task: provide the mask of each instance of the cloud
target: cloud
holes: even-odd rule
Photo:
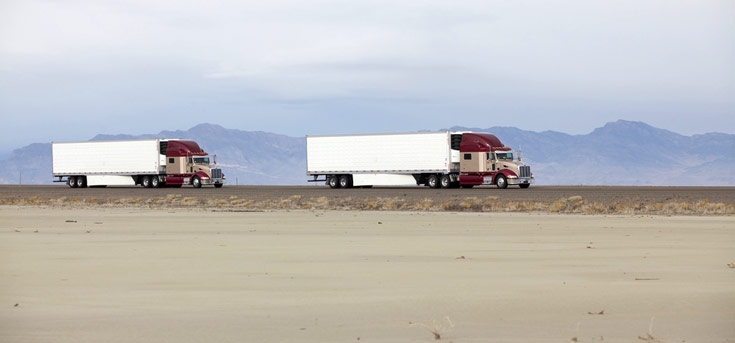
[[[396,119],[406,112],[404,123],[413,123],[417,114],[431,112],[439,120],[447,120],[438,112],[465,113],[467,118],[480,118],[489,111],[509,114],[492,118],[493,122],[448,123],[480,126],[517,125],[511,118],[526,117],[540,129],[585,130],[599,125],[607,117],[645,120],[674,130],[705,126],[693,119],[667,127],[666,113],[698,117],[703,115],[733,125],[735,82],[734,3],[730,1],[547,1],[281,1],[64,1],[26,0],[0,2],[0,111],[35,120],[49,117],[51,112],[73,113],[101,122],[114,115],[143,120],[141,112],[182,113],[198,103],[207,103],[209,113],[290,113],[298,104],[324,107],[303,109],[308,113],[329,117],[370,105]],[[553,123],[547,116],[555,116],[571,123]],[[195,122],[197,110],[182,120]],[[41,105],[27,99],[45,99]],[[115,111],[102,111],[111,104]]]

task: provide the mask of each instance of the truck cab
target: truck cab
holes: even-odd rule
[[[466,187],[471,187],[475,185],[495,185],[499,188],[505,188],[509,185],[518,185],[522,188],[527,188],[535,181],[530,171],[530,166],[525,165],[520,158],[520,152],[515,153],[508,147],[504,146],[496,136],[488,133],[462,133],[459,149],[460,156],[459,167],[459,185]]]

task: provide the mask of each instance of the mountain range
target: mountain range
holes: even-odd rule
[[[531,165],[537,184],[550,185],[628,185],[735,186],[735,134],[710,133],[687,136],[651,126],[645,123],[620,120],[612,122],[583,135],[574,135],[553,131],[534,132],[512,127],[474,128],[455,126],[449,130],[487,132],[495,134],[507,146],[522,150],[523,161]],[[277,185],[306,184],[305,149],[305,137],[292,137],[268,132],[228,129],[218,125],[204,123],[187,130],[163,131],[156,134],[134,135],[97,135],[90,140],[161,138],[181,138],[196,140],[204,150],[217,156],[217,160],[228,178],[228,184]],[[12,151],[2,162],[7,172],[0,175],[0,184],[51,184],[51,143],[35,143]]]

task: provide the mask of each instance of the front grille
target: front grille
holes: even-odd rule
[[[211,168],[211,178],[215,179],[222,178],[222,173],[221,169],[217,168],[213,168],[212,170]]]
[[[531,177],[530,166],[519,166],[520,177]]]

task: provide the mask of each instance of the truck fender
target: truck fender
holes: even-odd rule
[[[194,173],[194,176],[196,176],[200,178],[200,180],[203,179],[209,179],[210,177],[206,173],[199,171],[198,171]]]
[[[517,178],[518,176],[516,173],[511,170],[507,169],[503,169],[498,171],[499,174],[503,174],[506,178]]]

